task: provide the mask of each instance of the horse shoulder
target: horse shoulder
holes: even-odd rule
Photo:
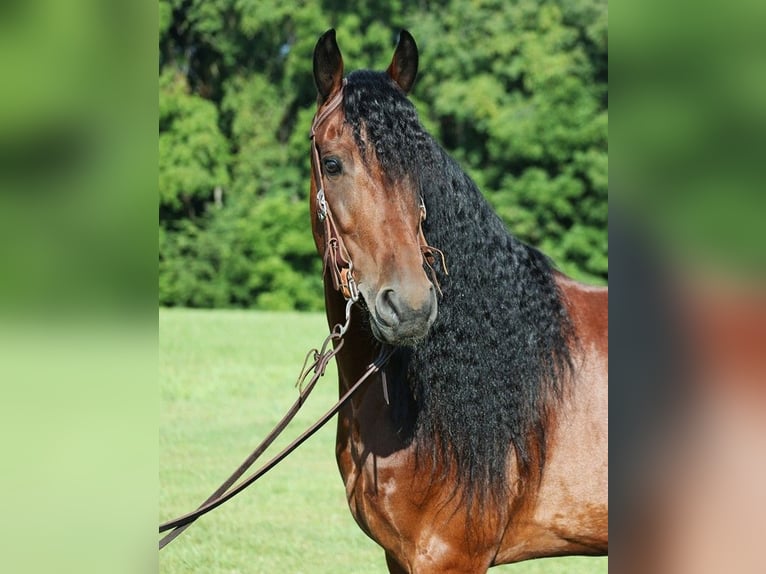
[[[559,538],[579,553],[602,553],[606,551],[608,532],[608,288],[585,285],[560,275],[557,279],[578,339],[573,345],[572,354],[574,366],[573,378],[564,394],[561,407],[557,410],[550,438],[549,453],[540,493],[540,501],[537,516],[543,518]]]
[[[534,507],[512,517],[498,555],[498,563],[518,561],[539,556],[606,553],[608,542],[608,293],[606,288],[588,286],[557,273],[556,279],[578,339],[572,346],[573,378],[566,386],[561,405],[555,411],[549,434],[545,469]]]

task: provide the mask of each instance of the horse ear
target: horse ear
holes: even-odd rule
[[[387,70],[388,75],[398,84],[405,93],[409,93],[414,83],[417,74],[418,64],[418,50],[414,39],[409,32],[405,30],[401,30],[399,40],[389,68]]]
[[[343,76],[343,59],[336,41],[336,33],[334,29],[329,29],[318,40],[314,50],[313,63],[313,71],[315,84],[318,92],[317,100],[319,105],[326,101],[328,97],[340,88]]]

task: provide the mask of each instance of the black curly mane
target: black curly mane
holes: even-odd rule
[[[372,150],[389,178],[409,178],[424,199],[428,214],[423,226],[428,243],[444,251],[449,275],[440,267],[436,268],[442,291],[437,318],[427,338],[411,349],[403,349],[386,371],[403,436],[415,442],[418,457],[428,457],[443,474],[437,480],[456,470],[461,493],[482,506],[505,499],[511,491],[540,483],[546,454],[545,428],[553,404],[561,397],[571,370],[569,344],[574,342],[573,330],[554,279],[552,265],[544,255],[510,235],[473,182],[421,126],[413,105],[384,72],[359,71],[348,75],[343,102],[346,121],[352,128],[361,151]],[[512,455],[517,463],[519,484],[509,484],[506,477]]]

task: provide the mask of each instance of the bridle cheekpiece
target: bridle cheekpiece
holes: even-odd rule
[[[345,78],[341,87],[333,97],[315,117],[312,123],[310,134],[310,138],[312,142],[312,165],[317,188],[316,199],[318,220],[324,225],[324,273],[330,272],[334,288],[339,291],[348,300],[356,302],[359,296],[358,287],[353,275],[353,264],[349,253],[337,228],[326,200],[324,188],[320,154],[316,141],[316,129],[339,107],[343,97],[343,88],[346,83]]]

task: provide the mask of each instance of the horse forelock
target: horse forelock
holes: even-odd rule
[[[570,346],[574,341],[573,329],[554,278],[552,264],[542,253],[511,236],[472,181],[423,128],[413,105],[384,72],[359,71],[348,75],[343,104],[345,120],[351,126],[362,156],[372,150],[384,173],[393,178],[409,177],[424,200],[429,214],[422,227],[429,243],[445,252],[449,275],[437,264],[437,272],[443,294],[439,303],[439,314],[426,339],[401,353],[398,362],[388,368],[395,416],[406,437],[414,442],[419,461],[426,461],[445,478],[452,471],[458,476],[456,491],[484,509],[509,496],[514,485],[508,483],[507,472],[515,456],[519,484],[534,488],[542,476],[546,452],[546,431],[552,407],[560,397],[571,370]]]
[[[371,161],[370,150],[374,154],[375,160],[379,162],[381,170],[386,176],[394,180],[418,175],[417,165],[418,159],[423,157],[425,150],[430,144],[430,137],[421,126],[415,108],[411,102],[385,72],[362,70],[351,73],[348,77],[343,104],[345,120],[351,127],[358,147],[365,161]]]

